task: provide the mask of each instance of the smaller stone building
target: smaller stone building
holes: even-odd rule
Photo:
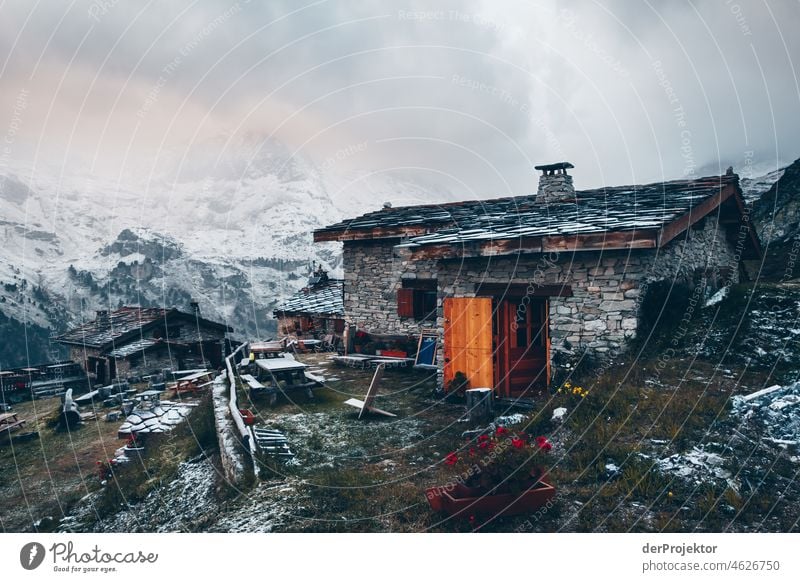
[[[308,285],[290,297],[276,308],[273,313],[278,323],[278,331],[281,336],[300,339],[305,338],[314,338],[321,339],[326,336],[341,338],[344,330],[343,281],[338,279],[330,279],[325,271],[320,268],[316,270],[308,281]]]
[[[566,162],[542,166],[537,194],[486,200],[383,209],[318,230],[313,234],[316,242],[341,241],[343,245],[345,323],[371,334],[418,334],[423,330],[437,330],[440,339],[437,360],[445,389],[458,371],[464,373],[472,387],[493,387],[500,396],[515,397],[549,386],[556,364],[588,354],[601,359],[620,352],[640,328],[643,300],[650,285],[660,283],[701,288],[704,295],[747,276],[742,260],[760,258],[760,246],[743,202],[738,177],[731,170],[723,176],[576,191],[568,171],[574,166]]]
[[[174,309],[131,307],[123,307],[114,311],[98,311],[96,319],[74,328],[58,337],[57,341],[70,347],[70,359],[79,363],[95,384],[107,384],[119,379],[157,373],[165,369],[222,368],[226,347],[226,335],[233,330],[228,326],[201,317],[194,303],[195,313],[187,313]]]

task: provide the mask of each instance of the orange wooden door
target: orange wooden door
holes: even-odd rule
[[[463,372],[468,379],[470,388],[485,387],[494,388],[493,354],[492,343],[492,299],[488,297],[476,298],[445,298],[443,303],[444,313],[444,383],[446,388],[457,372]]]

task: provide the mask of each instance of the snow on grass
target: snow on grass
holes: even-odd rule
[[[726,286],[720,289],[705,302],[704,306],[709,307],[713,306],[723,301],[728,295],[730,291],[730,286]]]

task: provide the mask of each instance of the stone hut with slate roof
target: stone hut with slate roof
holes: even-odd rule
[[[344,314],[343,293],[344,281],[339,279],[330,279],[325,271],[321,269],[316,270],[309,280],[308,285],[290,297],[275,309],[273,314],[278,323],[278,330],[283,336],[300,338],[304,337],[333,335],[340,338],[344,330]]]
[[[70,350],[70,359],[81,364],[84,370],[95,383],[104,384],[128,377],[159,373],[164,369],[175,370],[214,367],[222,367],[225,350],[226,335],[233,328],[201,317],[194,303],[195,313],[182,312],[175,309],[132,307],[128,306],[112,311],[99,311],[95,320],[80,325],[56,338],[58,342],[67,345]]]
[[[566,363],[585,354],[605,359],[621,351],[640,326],[642,301],[650,284],[663,281],[700,288],[703,295],[746,276],[743,260],[760,258],[761,250],[742,198],[738,177],[731,169],[725,175],[650,184],[575,191],[568,170],[574,166],[565,162],[537,167],[542,173],[537,195],[385,209],[316,230],[313,240],[343,242],[345,321],[369,333],[416,335],[423,329],[436,329],[441,339],[437,356],[441,382],[445,388],[457,371],[465,373],[472,387],[493,387],[499,396],[517,397],[549,386],[556,362]]]

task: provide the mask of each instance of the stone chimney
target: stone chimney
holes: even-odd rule
[[[201,315],[200,314],[200,311],[199,302],[195,300],[191,300],[189,304],[193,314],[197,316]]]
[[[567,170],[575,167],[569,162],[560,162],[552,164],[535,166],[535,169],[542,172],[539,181],[538,191],[536,197],[537,202],[544,204],[575,200],[575,190],[573,184],[572,176],[567,174]]]

